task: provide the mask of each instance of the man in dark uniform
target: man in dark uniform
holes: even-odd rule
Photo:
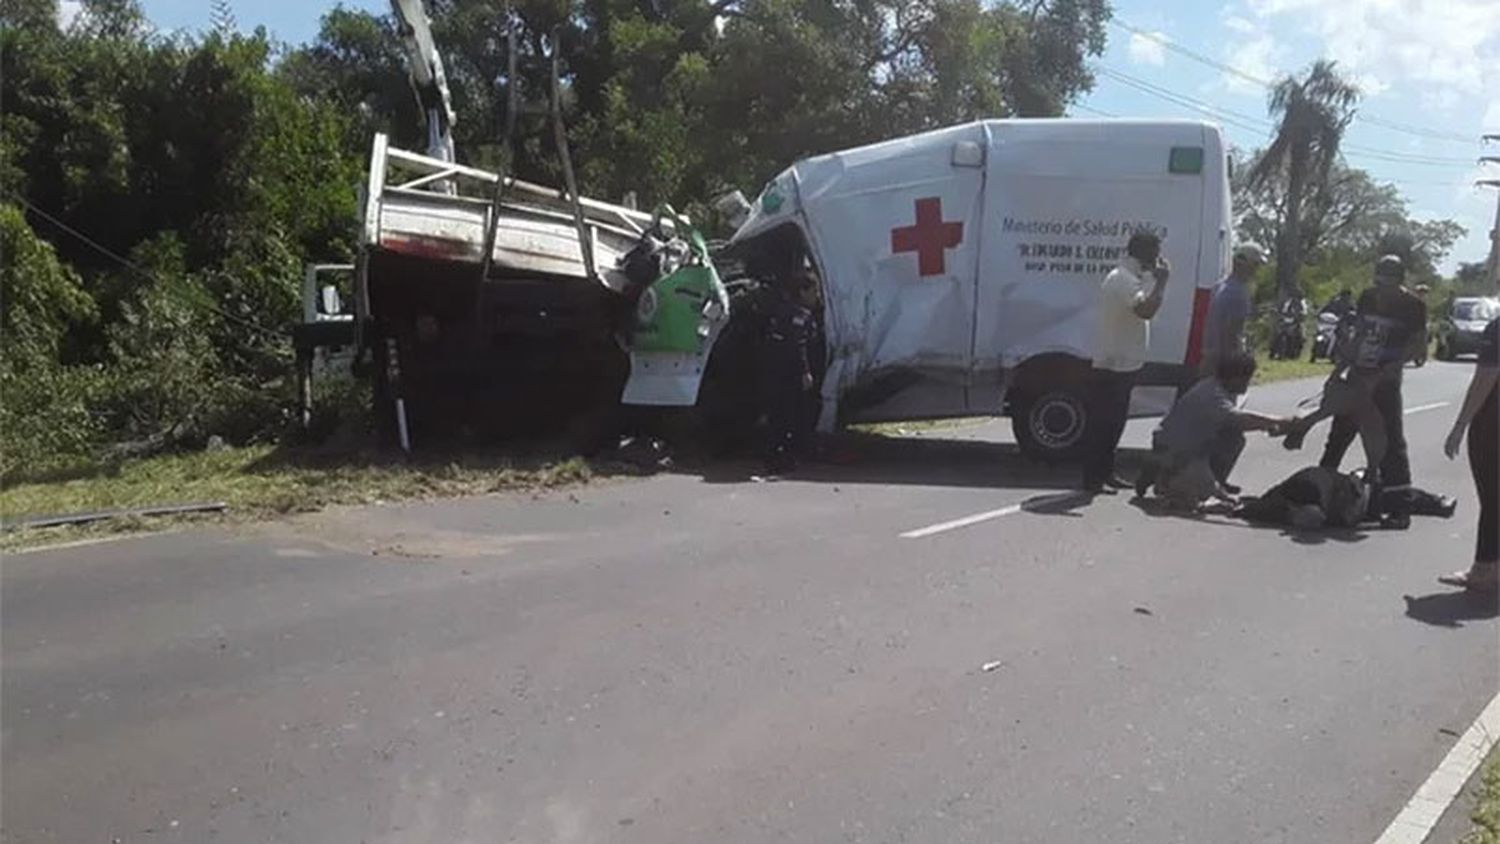
[[[804,301],[808,279],[800,274],[791,274],[775,279],[763,307],[763,330],[758,358],[757,388],[767,420],[767,438],[764,457],[768,474],[778,474],[795,469],[802,439],[799,435],[814,381],[809,359],[809,346],[814,328],[813,314]]]
[[[1387,524],[1400,528],[1409,523],[1413,490],[1408,448],[1404,436],[1404,400],[1402,394],[1403,366],[1418,353],[1418,344],[1426,342],[1427,311],[1424,301],[1404,286],[1404,266],[1396,256],[1386,256],[1377,264],[1375,286],[1361,294],[1355,313],[1357,319],[1390,320],[1396,335],[1388,338],[1387,360],[1394,360],[1400,355],[1398,364],[1382,368],[1382,376],[1375,385],[1372,397],[1384,423],[1388,440],[1386,455],[1380,466],[1381,497],[1373,504],[1388,514]],[[1341,417],[1334,419],[1320,465],[1336,471],[1358,432],[1353,420]]]
[[[1374,286],[1361,295],[1356,306],[1352,339],[1340,349],[1340,368],[1352,371],[1379,419],[1378,429],[1384,441],[1374,453],[1366,442],[1367,452],[1378,458],[1370,469],[1378,480],[1376,506],[1385,510],[1385,525],[1399,529],[1409,526],[1411,474],[1403,428],[1404,409],[1401,387],[1404,364],[1414,357],[1418,345],[1425,342],[1427,315],[1425,302],[1404,288],[1405,266],[1397,255],[1382,256],[1375,267]],[[1321,464],[1325,468],[1336,469],[1357,431],[1369,438],[1356,413],[1337,413]],[[1301,438],[1297,431],[1288,437],[1288,447],[1296,447]]]

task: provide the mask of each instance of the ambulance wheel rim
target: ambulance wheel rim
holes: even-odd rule
[[[1035,441],[1047,449],[1064,449],[1076,444],[1080,439],[1084,425],[1084,415],[1080,404],[1076,398],[1065,394],[1054,393],[1042,397],[1033,407],[1029,416],[1029,425]]]

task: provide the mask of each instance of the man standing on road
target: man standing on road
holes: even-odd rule
[[[1290,426],[1286,447],[1298,449],[1308,429],[1323,417],[1336,417],[1320,466],[1336,470],[1356,431],[1363,438],[1371,475],[1376,478],[1375,505],[1385,511],[1385,526],[1402,530],[1410,524],[1411,471],[1403,428],[1403,401],[1401,389],[1404,365],[1426,340],[1426,304],[1402,286],[1405,276],[1404,264],[1397,255],[1385,255],[1376,264],[1373,287],[1362,294],[1357,302],[1353,339],[1341,345],[1339,367],[1326,386],[1324,406]],[[1329,400],[1335,392],[1342,393],[1346,400]]]
[[[1401,391],[1403,368],[1418,352],[1418,346],[1427,341],[1427,304],[1400,284],[1407,273],[1399,257],[1388,254],[1376,266],[1376,286],[1363,293],[1355,310],[1355,319],[1392,319],[1407,339],[1385,354],[1389,358],[1400,357],[1400,363],[1385,368],[1371,396],[1386,428],[1386,458],[1379,464],[1383,499],[1375,504],[1412,498],[1412,461],[1407,454],[1406,433],[1404,429],[1404,401]],[[1338,469],[1359,431],[1354,419],[1347,417],[1335,417],[1319,465],[1326,469]]]
[[[1131,394],[1137,374],[1144,364],[1149,350],[1149,323],[1161,307],[1170,270],[1161,256],[1161,238],[1156,234],[1142,231],[1132,235],[1127,243],[1127,257],[1107,275],[1101,287],[1092,360],[1090,415],[1088,423],[1088,445],[1084,455],[1083,480],[1085,490],[1091,493],[1111,492],[1131,486],[1115,474],[1115,454],[1127,420]]]
[[[1214,290],[1206,319],[1201,366],[1201,376],[1209,377],[1215,374],[1219,362],[1228,356],[1249,352],[1245,329],[1251,315],[1255,273],[1266,263],[1266,255],[1261,248],[1253,244],[1245,244],[1235,250],[1230,275]]]

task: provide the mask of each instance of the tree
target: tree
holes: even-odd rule
[[[1306,194],[1299,210],[1298,253],[1306,260],[1316,260],[1324,247],[1363,250],[1373,248],[1375,240],[1386,230],[1403,224],[1406,218],[1405,204],[1394,184],[1376,182],[1366,171],[1335,162],[1323,190]],[[1241,164],[1234,168],[1233,192],[1237,230],[1242,240],[1273,246],[1281,242],[1282,225],[1287,211],[1286,182],[1274,179],[1254,183],[1250,177],[1252,169]],[[1257,150],[1249,158],[1253,162],[1264,155]]]
[[[1284,298],[1293,296],[1297,288],[1297,273],[1302,260],[1301,219],[1304,204],[1309,196],[1329,191],[1329,177],[1338,158],[1343,133],[1354,115],[1359,93],[1355,86],[1341,78],[1334,62],[1321,60],[1314,64],[1303,78],[1286,77],[1276,84],[1269,97],[1268,111],[1281,119],[1278,130],[1270,145],[1252,167],[1249,177],[1251,187],[1256,188],[1272,180],[1284,180],[1286,198],[1281,207],[1281,223],[1276,244],[1278,293]]]
[[[1109,10],[1106,0],[1033,0],[987,4],[978,0],[688,0],[671,3],[589,0],[571,8],[554,0],[430,0],[428,7],[458,114],[454,135],[460,160],[488,167],[507,158],[499,148],[510,86],[518,84],[521,102],[513,170],[523,178],[555,183],[559,178],[544,106],[549,86],[548,61],[555,40],[561,56],[566,117],[584,191],[608,198],[635,191],[647,202],[701,203],[728,186],[753,188],[799,157],[983,117],[1057,114],[1093,82],[1085,59],[1102,51]],[[369,126],[389,132],[398,145],[421,146],[421,120],[405,82],[406,69],[389,16],[336,9],[326,17],[317,42],[288,56],[282,70],[305,95],[361,104],[370,110]],[[507,79],[506,23],[517,29],[518,79]]]

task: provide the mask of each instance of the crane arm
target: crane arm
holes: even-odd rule
[[[441,58],[436,47],[422,0],[391,0],[392,9],[408,55],[410,79],[419,103],[426,116],[428,135],[428,156],[445,161],[455,161],[452,128],[456,120]]]

